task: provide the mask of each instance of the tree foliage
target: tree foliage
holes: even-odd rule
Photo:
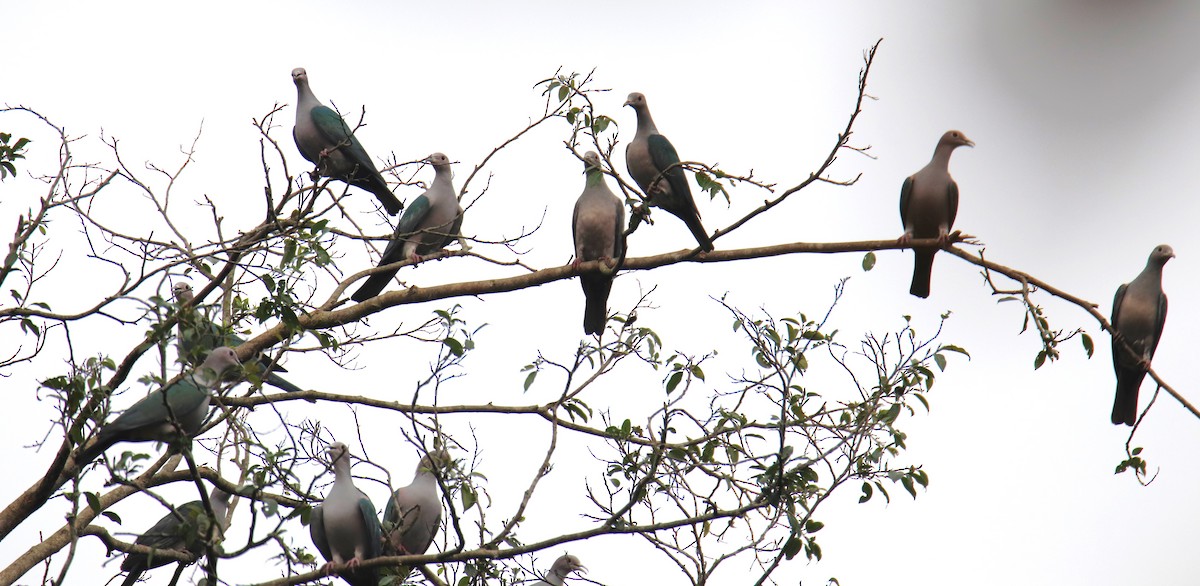
[[[627,534],[672,563],[690,584],[767,582],[788,559],[820,559],[821,505],[846,485],[862,504],[920,493],[930,474],[906,455],[905,415],[927,410],[937,375],[966,350],[919,329],[906,317],[876,332],[846,333],[837,326],[845,280],[832,284],[829,306],[793,315],[737,307],[724,298],[703,319],[729,322],[734,336],[724,354],[687,355],[647,312],[662,300],[651,289],[632,307],[616,309],[603,336],[584,338],[575,348],[547,347],[527,359],[477,341],[485,323],[469,323],[462,306],[600,269],[600,262],[538,268],[528,263],[520,243],[535,227],[505,240],[438,252],[412,271],[448,257],[506,271],[495,278],[398,287],[358,305],[345,297],[372,269],[346,261],[377,253],[390,234],[376,234],[355,205],[365,199],[346,186],[295,167],[283,106],[274,106],[256,123],[264,184],[236,210],[184,196],[196,142],[173,167],[127,165],[117,140],[105,139],[107,162],[82,164],[70,154],[76,139],[30,109],[9,107],[3,113],[34,117],[59,137],[58,168],[29,170],[45,190],[18,220],[0,278],[10,300],[0,306],[0,331],[12,347],[0,360],[0,372],[30,362],[46,373],[37,392],[54,413],[42,445],[55,449],[45,468],[12,479],[31,486],[0,513],[0,540],[44,506],[62,512],[67,522],[0,572],[0,583],[11,583],[44,564],[49,584],[86,571],[72,556],[80,544],[94,539],[113,551],[142,551],[128,536],[141,530],[110,509],[122,501],[168,505],[163,488],[190,484],[206,500],[205,480],[237,495],[226,541],[207,540],[204,583],[250,581],[223,569],[231,558],[269,560],[276,584],[308,584],[325,578],[304,525],[331,482],[321,455],[333,437],[319,417],[288,414],[313,400],[324,413],[342,409],[363,421],[357,438],[338,438],[354,447],[358,482],[376,495],[407,483],[407,472],[370,463],[380,451],[420,454],[447,448],[456,464],[439,474],[445,525],[430,553],[372,559],[366,566],[425,565],[421,579],[444,584],[517,583],[538,574],[528,556],[601,536]],[[714,199],[764,202],[717,232],[717,251],[702,255],[693,250],[638,257],[636,235],[666,216],[645,206],[643,197],[614,163],[622,137],[612,114],[596,111],[592,74],[558,74],[539,83],[542,111],[473,167],[459,188],[465,212],[487,195],[494,154],[548,124],[574,156],[596,149],[630,207],[630,253],[621,270],[650,274],[677,263],[716,263],[809,252],[864,252],[863,270],[874,267],[874,250],[900,247],[894,240],[823,244],[789,242],[749,249],[722,249],[719,240],[813,183],[851,184],[828,174],[841,153],[864,151],[850,143],[875,51],[872,46],[859,77],[858,98],[823,162],[788,189],[708,163],[684,161],[701,192]],[[150,444],[119,444],[94,464],[79,466],[73,459],[103,423],[133,398],[168,382],[182,368],[175,344],[177,322],[188,314],[169,292],[180,279],[195,284],[195,307],[219,326],[248,338],[235,350],[244,363],[260,352],[283,364],[327,358],[334,368],[351,368],[364,347],[391,346],[403,368],[381,390],[320,388],[287,395],[262,386],[263,371],[248,367],[245,384],[227,389],[189,451],[177,455]],[[1078,334],[1090,356],[1093,342],[1084,332],[1055,332],[1032,296],[1032,278],[956,248],[950,252],[1022,284],[1014,291],[993,290],[1023,304],[1044,345],[1035,365],[1058,358],[1057,344]],[[481,448],[504,444],[505,434],[481,423],[492,418],[547,434],[532,471],[480,458]],[[558,517],[575,519],[570,531],[547,533],[543,528],[558,495],[543,485],[557,466],[582,474],[570,487],[584,498],[564,501]],[[520,373],[513,384],[472,379],[470,366],[478,354],[499,356]],[[30,141],[0,134],[0,178],[13,173]],[[452,390],[462,383],[493,387],[487,403],[460,403]],[[414,162],[389,165],[391,180],[410,187],[421,169]],[[397,441],[381,447],[368,431],[383,421]],[[755,576],[732,578],[731,560],[753,560]],[[73,332],[106,331],[103,345],[83,343]],[[76,283],[70,303],[51,293],[67,281]],[[549,402],[523,403],[528,392],[553,392]],[[499,498],[500,486],[520,487],[518,499]],[[185,562],[196,561],[188,552],[155,552]]]

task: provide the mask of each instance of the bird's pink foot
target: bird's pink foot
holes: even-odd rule
[[[326,577],[331,576],[333,573],[334,562],[328,562],[322,567],[322,571]]]
[[[354,570],[358,568],[360,564],[360,560],[356,557],[349,560],[346,564],[346,568],[349,570]]]
[[[900,236],[897,240],[898,244],[905,246],[909,245],[912,241],[912,237],[911,233],[906,232]]]
[[[415,264],[422,262],[423,258],[419,255],[415,253],[414,253],[410,255],[410,260]]]
[[[575,258],[570,264],[570,265],[574,271],[578,271],[582,261],[580,258]]]

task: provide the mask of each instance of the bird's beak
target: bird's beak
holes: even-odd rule
[[[977,146],[975,142],[969,139],[964,139],[965,141],[965,145],[973,148],[973,147]]]
[[[632,106],[632,102],[628,100],[626,100],[623,105],[624,106]]]
[[[584,566],[580,565],[582,566],[579,566],[578,571],[585,573],[589,572],[588,571],[588,569]]]

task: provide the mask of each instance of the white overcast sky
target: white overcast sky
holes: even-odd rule
[[[317,97],[350,112],[367,107],[368,125],[357,134],[373,156],[412,160],[440,150],[456,161],[456,186],[493,147],[540,111],[534,84],[556,71],[596,71],[599,107],[632,133],[633,112],[619,107],[630,90],[646,93],[657,123],[686,159],[709,161],[789,187],[808,176],[845,122],[864,50],[884,37],[853,144],[870,147],[876,160],[844,152],[832,174],[843,179],[863,173],[856,187],[815,187],[717,244],[718,249],[788,242],[894,238],[901,233],[896,204],[902,179],[926,163],[941,132],[956,127],[979,144],[955,153],[950,167],[962,194],[956,227],[984,241],[991,259],[1028,271],[1109,310],[1115,287],[1137,275],[1154,245],[1169,242],[1179,256],[1166,267],[1165,287],[1173,302],[1154,368],[1195,401],[1200,395],[1186,358],[1194,347],[1200,272],[1195,139],[1200,133],[1195,37],[1200,31],[1200,4],[1184,1],[1128,2],[1113,0],[944,2],[426,2],[422,3],[204,2],[189,11],[174,3],[22,2],[3,7],[0,103],[32,107],[75,135],[90,135],[79,156],[99,160],[98,135],[120,139],[127,164],[179,164],[179,149],[204,128],[185,197],[211,196],[231,210],[241,198],[260,206],[262,177],[252,119],[285,102],[278,133],[295,170],[303,167],[289,136],[296,93],[288,72],[305,66]],[[1088,329],[1098,342],[1091,360],[1071,341],[1061,362],[1033,371],[1037,337],[1020,334],[1019,306],[994,303],[974,267],[940,254],[928,301],[907,296],[912,253],[884,252],[875,271],[861,273],[859,254],[792,257],[722,266],[681,266],[619,278],[609,306],[627,309],[641,291],[656,286],[654,319],[671,349],[703,355],[732,321],[707,297],[725,295],[747,310],[822,315],[838,277],[852,276],[836,321],[843,337],[898,328],[905,313],[926,333],[944,310],[954,312],[942,339],[968,348],[972,361],[954,360],[934,388],[931,412],[911,419],[908,461],[924,464],[933,482],[914,502],[897,485],[891,503],[858,504],[852,487],[822,508],[824,561],[793,561],[777,574],[780,583],[895,584],[1193,584],[1200,567],[1194,544],[1200,543],[1200,421],[1163,396],[1135,439],[1160,475],[1148,489],[1112,470],[1123,457],[1127,430],[1108,423],[1114,385],[1107,338],[1080,309],[1041,296],[1055,327]],[[486,241],[511,236],[545,218],[545,227],[528,241],[529,262],[543,268],[568,261],[570,208],[583,185],[578,163],[561,147],[566,129],[558,124],[497,157],[490,194],[467,216],[463,230]],[[574,281],[507,296],[461,300],[471,324],[490,323],[479,337],[480,355],[458,398],[520,405],[553,395],[521,392],[519,369],[541,349],[563,358],[577,345],[582,298]],[[22,420],[5,431],[6,460],[20,462],[0,491],[3,504],[27,487],[52,456],[21,447],[43,435],[51,407],[32,398],[35,381],[62,367],[52,358],[3,380]],[[610,538],[571,546],[600,584],[648,583],[684,583],[639,543]],[[357,371],[345,375],[313,356],[287,364],[310,387],[382,396],[398,360],[364,353]],[[640,232],[636,256],[677,249],[690,241],[682,224],[668,219]],[[44,511],[0,544],[0,563],[6,564],[61,518]],[[736,190],[733,204],[699,201],[709,231],[734,221],[763,196]],[[441,262],[419,285],[505,273],[478,263]],[[491,488],[499,497],[514,445],[482,445]],[[11,182],[0,183],[0,220],[6,225],[35,200]],[[103,548],[88,540],[76,562],[73,583],[92,583]],[[404,483],[416,457],[381,447],[371,456]],[[620,413],[638,410],[618,386],[591,401]],[[54,160],[50,138],[38,134],[28,166]],[[0,115],[0,132],[36,128],[27,116]],[[83,352],[127,352],[98,337],[82,338]],[[261,564],[229,578],[243,583],[279,574]],[[564,467],[551,480],[563,491],[583,491]],[[557,530],[534,517],[527,541]],[[429,356],[412,356],[416,378]],[[544,568],[558,553],[546,551],[536,564]],[[344,417],[329,426],[351,434]],[[741,570],[720,577],[735,585]]]

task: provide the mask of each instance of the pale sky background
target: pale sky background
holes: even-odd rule
[[[126,164],[174,166],[202,123],[204,130],[182,197],[222,201],[231,230],[257,222],[263,184],[253,119],[284,103],[277,134],[294,169],[308,169],[290,139],[295,93],[289,70],[306,67],[316,96],[351,113],[366,105],[369,124],[357,134],[372,156],[412,160],[440,150],[456,161],[456,187],[489,151],[541,111],[535,84],[556,71],[596,71],[599,107],[632,134],[634,112],[619,107],[630,90],[647,94],[656,122],[686,159],[703,160],[791,187],[815,169],[848,115],[864,50],[883,38],[852,144],[871,147],[875,160],[844,151],[832,175],[862,178],[854,188],[814,187],[715,245],[723,249],[788,242],[895,238],[901,233],[897,204],[901,179],[925,165],[941,132],[956,127],[979,144],[955,153],[950,167],[962,194],[956,227],[984,241],[990,259],[1027,271],[1109,310],[1114,289],[1137,275],[1154,245],[1169,242],[1179,256],[1164,271],[1172,307],[1154,368],[1193,400],[1200,399],[1187,366],[1200,282],[1194,139],[1200,134],[1194,40],[1200,32],[1200,4],[1184,1],[946,2],[614,2],[400,3],[208,2],[193,12],[164,3],[28,2],[4,6],[6,56],[0,63],[0,103],[33,107],[75,135],[90,135],[76,147],[78,159],[101,160],[97,136],[118,137]],[[1200,566],[1199,422],[1169,397],[1161,397],[1134,440],[1160,475],[1148,489],[1112,470],[1123,457],[1128,430],[1108,423],[1114,384],[1107,337],[1078,307],[1040,296],[1055,328],[1085,327],[1098,342],[1091,361],[1072,340],[1061,362],[1033,371],[1037,336],[1021,334],[1019,305],[994,303],[973,266],[940,254],[929,301],[907,295],[912,253],[882,252],[874,272],[860,271],[861,254],[795,256],[712,267],[689,264],[618,278],[609,307],[625,312],[651,286],[658,309],[644,314],[674,350],[700,355],[719,346],[728,367],[747,354],[728,334],[731,318],[707,297],[724,295],[747,311],[823,315],[838,277],[852,276],[834,323],[848,344],[865,331],[897,330],[908,313],[921,332],[931,332],[943,311],[954,312],[941,339],[967,347],[973,360],[954,359],[931,393],[932,412],[911,418],[905,461],[924,464],[932,483],[914,502],[897,484],[891,503],[857,504],[858,490],[849,486],[820,510],[823,562],[794,560],[775,575],[780,584],[972,584],[1193,584]],[[565,360],[581,338],[582,294],[573,280],[514,294],[459,300],[471,325],[486,323],[466,376],[445,389],[441,403],[487,401],[510,405],[552,400],[552,383],[521,395],[522,367],[541,351]],[[526,242],[527,262],[543,268],[568,262],[570,209],[583,184],[578,163],[562,147],[566,126],[557,122],[496,158],[490,193],[465,217],[464,232],[495,241],[546,218],[544,227]],[[63,367],[52,356],[3,380],[11,410],[5,454],[18,465],[0,491],[3,504],[26,488],[53,455],[22,448],[44,434],[52,405],[34,400],[35,383]],[[420,377],[432,351],[397,354],[364,352],[349,374],[312,354],[288,361],[292,381],[323,390],[382,397]],[[571,546],[600,585],[685,582],[640,541],[609,537]],[[486,434],[488,423],[471,421],[482,429],[483,466],[501,519],[506,509],[505,473],[529,472],[522,443]],[[531,513],[522,535],[527,542],[587,526],[548,499]],[[512,274],[465,258],[420,267],[417,285]],[[46,507],[0,544],[0,563],[7,565],[43,532],[58,529],[62,512]],[[371,458],[404,485],[417,458],[394,434],[380,429]],[[631,242],[631,255],[647,255],[691,244],[682,223],[666,218]],[[24,115],[5,114],[0,130],[37,139],[25,169],[49,170],[53,141]],[[83,585],[118,572],[95,540],[85,539],[69,581]],[[760,202],[763,194],[738,189],[732,206],[698,199],[706,228],[724,227]],[[589,402],[622,417],[653,406],[656,400],[618,384]],[[81,352],[124,354],[141,329],[78,333]],[[25,211],[39,192],[0,182],[0,219]],[[389,311],[370,320],[378,328],[421,319],[454,301]],[[272,565],[228,563],[221,575],[236,584],[278,576]],[[583,490],[565,462],[546,481],[567,502]],[[339,438],[351,437],[349,418],[328,408],[321,415]],[[733,563],[716,582],[739,584],[747,568]],[[286,403],[297,417],[316,415],[305,404]],[[359,484],[382,504],[386,488]],[[367,259],[358,251],[345,268],[356,272]],[[726,381],[720,370],[706,369],[714,387]],[[254,203],[243,218],[234,211],[242,199]],[[64,221],[54,227],[67,237],[78,227]],[[306,528],[295,525],[294,540],[308,544]],[[560,551],[536,555],[542,570]],[[166,583],[171,572],[160,569],[150,583]]]

